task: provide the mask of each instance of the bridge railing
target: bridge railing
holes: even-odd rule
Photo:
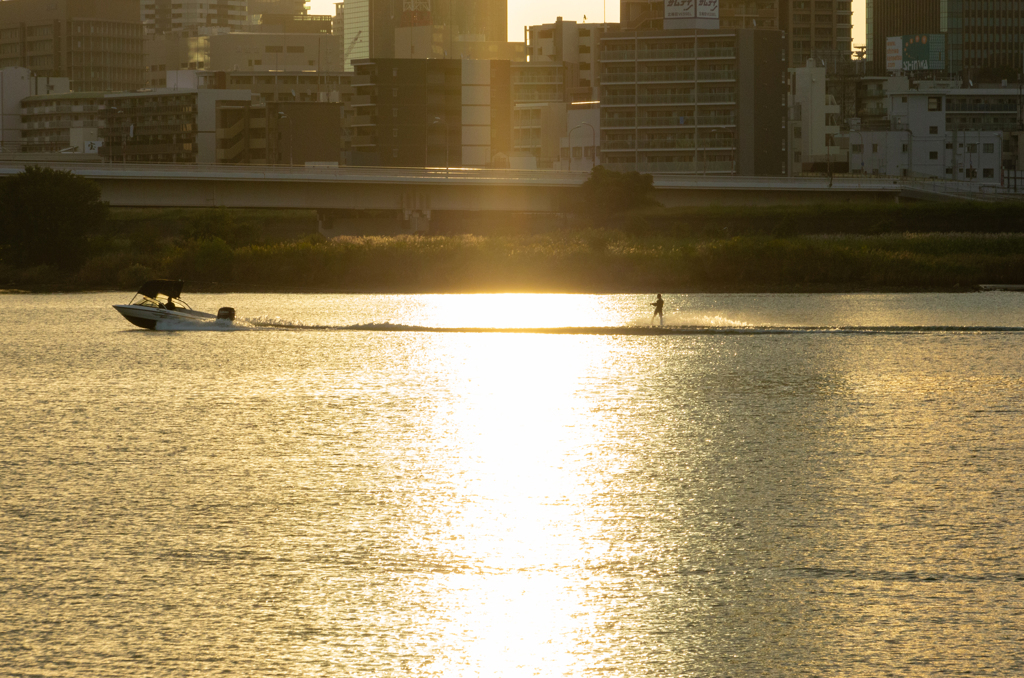
[[[19,173],[26,165],[48,166],[104,181],[186,180],[300,183],[320,183],[339,182],[426,185],[529,185],[541,187],[571,187],[581,185],[590,176],[588,171],[452,168],[425,168],[305,166],[299,167],[278,166],[210,164],[162,164],[1,162],[0,176]],[[745,176],[682,174],[652,167],[643,169],[653,174],[655,189],[712,188],[731,190],[838,190],[898,192],[903,182],[893,177],[835,177],[831,183],[827,177],[759,177]],[[712,171],[710,162],[706,171]]]

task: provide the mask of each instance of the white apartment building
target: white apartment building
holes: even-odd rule
[[[866,130],[854,129],[849,132],[850,171],[856,174],[943,179],[987,183],[1000,183],[1003,136],[1001,131],[947,129],[945,113],[946,99],[944,95],[931,92],[907,92],[893,107],[893,130]]]
[[[789,176],[795,176],[805,172],[832,172],[836,167],[847,163],[847,150],[840,148],[838,137],[840,130],[840,107],[833,96],[826,93],[826,67],[817,66],[815,60],[809,59],[804,67],[788,69],[789,81],[788,104],[789,117],[788,130]]]

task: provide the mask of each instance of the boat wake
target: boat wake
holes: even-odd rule
[[[1024,333],[1024,327],[1008,326],[951,326],[947,325],[919,326],[786,326],[754,325],[718,317],[692,318],[692,322],[660,326],[637,323],[622,326],[522,327],[443,327],[375,322],[344,325],[319,324],[280,318],[263,316],[255,318],[237,318],[233,325],[179,321],[166,321],[157,328],[172,331],[342,331],[430,333],[583,335],[620,336],[752,336],[779,335],[895,335],[941,333]]]

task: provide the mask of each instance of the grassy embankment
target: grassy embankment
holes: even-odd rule
[[[969,289],[980,283],[1024,283],[1024,208],[965,204],[929,205],[883,205],[837,207],[723,208],[637,213],[598,227],[578,220],[562,229],[533,233],[511,231],[497,222],[480,226],[488,235],[447,234],[426,236],[345,237],[327,241],[317,234],[314,212],[115,210],[105,232],[91,237],[89,258],[79,271],[62,273],[45,267],[19,271],[0,265],[0,286],[35,290],[136,288],[145,278],[185,278],[193,289],[290,291],[425,292],[520,291],[623,292]]]

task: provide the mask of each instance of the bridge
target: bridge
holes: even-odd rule
[[[336,216],[362,210],[389,210],[401,215],[410,231],[426,231],[435,212],[565,214],[575,204],[577,188],[590,176],[588,172],[497,170],[449,168],[302,167],[215,165],[30,163],[69,171],[97,182],[104,200],[117,207],[196,207],[317,209],[324,227],[329,227]],[[655,198],[667,207],[730,205],[773,205],[826,203],[897,202],[901,196],[917,199],[939,199],[947,192],[926,191],[893,178],[764,177],[706,176],[655,174]],[[23,171],[23,163],[0,163],[0,177]]]

